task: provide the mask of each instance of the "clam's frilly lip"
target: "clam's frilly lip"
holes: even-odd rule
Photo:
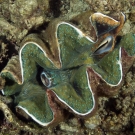
[[[40,121],[34,116],[30,113],[28,111],[26,108],[22,108],[24,107],[18,105],[18,106],[15,107],[21,109],[29,116],[36,122],[40,125],[43,126],[48,126],[53,120],[49,122],[45,123],[44,123]]]
[[[119,26],[121,22],[114,19],[108,16],[101,13],[95,13],[90,16],[90,21],[96,32],[97,37],[98,37],[113,30]],[[121,11],[121,15],[123,19],[124,18],[125,21],[125,16]]]
[[[116,83],[108,83],[107,80],[105,80],[103,76],[104,74],[103,75],[99,74],[96,70],[95,71],[93,67],[93,70],[95,73],[96,74],[101,78],[103,79],[101,80],[104,80],[108,85],[112,87],[119,86],[122,81],[123,73],[122,67],[122,63],[120,62],[122,62],[121,57],[122,57],[121,50],[121,46],[119,49],[119,56],[117,61],[115,61],[115,64],[118,65],[119,69],[120,73],[119,71],[120,77]],[[111,71],[110,70],[110,72],[111,72]],[[112,78],[113,78],[113,77],[112,76]]]

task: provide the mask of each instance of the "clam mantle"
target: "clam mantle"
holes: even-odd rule
[[[116,38],[124,23],[125,17],[123,13],[122,13],[119,21],[100,13],[96,13],[90,16],[90,21],[94,29],[97,36],[97,41],[95,42],[88,37],[80,30],[70,23],[55,21],[49,25],[43,39],[39,36],[35,34],[31,34],[26,37],[22,43],[19,53],[19,58],[15,57],[11,59],[1,73],[1,77],[5,78],[6,83],[2,93],[8,96],[13,95],[15,96],[14,102],[16,107],[16,111],[22,115],[26,114],[39,124],[43,126],[46,126],[60,122],[63,118],[63,108],[68,110],[79,117],[86,118],[95,113],[97,106],[97,93],[103,93],[110,96],[115,95],[121,86],[125,74],[133,63],[135,51],[135,34],[127,34],[121,38],[120,42],[116,42]]]

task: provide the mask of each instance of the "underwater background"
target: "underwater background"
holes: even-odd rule
[[[135,33],[135,1],[133,0],[92,0],[28,0],[0,0],[0,71],[2,71],[10,59],[14,56],[18,55],[19,50],[22,41],[25,37],[31,33],[41,34],[42,36],[50,23],[54,20],[59,20],[69,22],[73,24],[87,35],[95,40],[95,35],[91,33],[93,30],[90,25],[89,17],[94,13],[99,12],[115,19],[119,20],[121,11],[125,14],[126,20],[122,29],[118,34],[118,37],[121,37],[129,33]],[[77,117],[70,112],[64,109],[65,116],[64,120],[57,125],[53,127],[44,127],[40,126],[33,121],[25,118],[16,113],[13,103],[14,96],[10,97],[3,96],[1,91],[0,98],[0,135],[7,135],[5,134],[14,135],[73,135],[135,135],[135,63],[134,63],[124,78],[123,84],[118,93],[114,96],[100,96],[98,99],[98,109],[94,115],[86,119],[82,119]],[[3,89],[5,81],[0,77],[0,89]]]

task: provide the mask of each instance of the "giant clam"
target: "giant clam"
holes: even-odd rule
[[[90,16],[90,21],[93,26],[97,36],[97,41],[95,42],[83,33],[83,32],[73,25],[69,23],[60,21],[55,21],[49,25],[46,30],[43,41],[40,36],[33,34],[28,35],[23,41],[19,53],[19,58],[16,63],[12,58],[7,65],[1,72],[1,77],[5,78],[6,82],[4,89],[2,90],[4,95],[15,95],[15,100],[16,110],[20,113],[26,113],[35,121],[39,124],[43,126],[47,126],[56,123],[60,122],[63,118],[63,108],[68,110],[72,113],[76,115],[77,117],[86,118],[94,114],[97,107],[97,93],[103,93],[110,96],[116,94],[120,87],[121,87],[124,76],[132,64],[134,60],[135,48],[134,50],[135,40],[135,34],[128,34],[122,37],[119,43],[116,42],[116,38],[124,23],[125,17],[123,13],[121,13],[121,17],[119,21],[107,16],[100,13],[96,13]],[[14,67],[18,66],[18,68]]]

